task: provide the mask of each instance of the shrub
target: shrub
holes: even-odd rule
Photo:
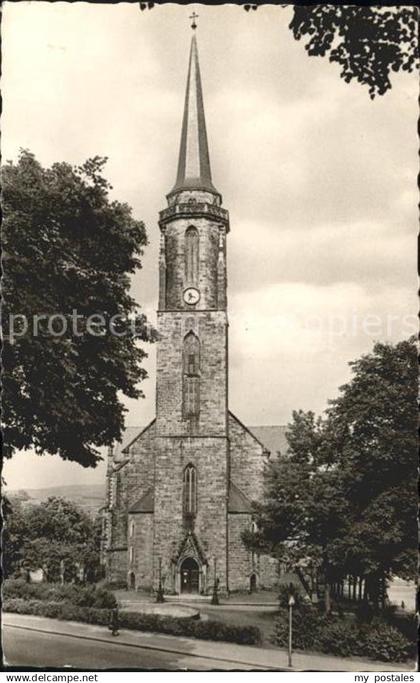
[[[35,584],[27,583],[21,579],[15,580],[7,579],[3,585],[3,598],[16,598],[42,600],[50,602],[61,602],[65,601],[74,605],[99,608],[111,609],[117,606],[117,602],[113,594],[109,591],[102,587],[88,586],[82,586],[75,584],[66,584],[62,585],[58,584],[44,583]]]
[[[394,627],[377,617],[368,624],[357,622],[352,623],[347,620],[331,615],[327,617],[312,607],[302,607],[294,612],[293,625],[293,646],[298,649],[307,650],[313,650],[344,657],[351,656],[368,657],[383,661],[404,661],[415,654],[415,638],[409,639]],[[275,629],[272,642],[281,647],[287,647],[288,641],[288,617],[287,610],[281,610],[275,624]]]
[[[279,586],[279,596],[278,594],[279,606],[281,608],[288,608],[289,600],[290,596],[293,595],[295,602],[294,609],[299,609],[302,605],[308,604],[309,598],[306,597],[302,590],[298,588],[299,587],[291,583],[287,585],[283,584]]]
[[[361,655],[365,655],[363,644],[363,639],[360,634],[358,629],[354,625],[347,622],[334,619],[324,624],[320,629],[318,637],[319,650],[322,652],[344,657]]]
[[[323,620],[323,618],[318,609],[311,605],[303,605],[293,611],[293,618],[294,646],[299,649],[317,649],[319,646],[318,636]],[[275,623],[275,630],[273,638],[274,643],[285,648],[288,644],[288,636],[289,632],[288,621],[288,609],[281,609]]]
[[[121,581],[102,581],[101,583],[101,587],[105,588],[107,590],[127,590],[127,581],[123,581],[119,580]]]
[[[395,628],[406,637],[409,641],[416,642],[417,638],[417,618],[415,612],[403,612],[399,610],[394,606],[388,606],[381,615],[386,623]]]
[[[362,630],[364,637],[364,654],[370,657],[383,661],[393,661],[397,662],[404,661],[414,654],[415,641],[411,642],[400,632],[395,628],[386,623],[375,620],[369,627],[363,626]]]
[[[6,579],[3,583],[2,589],[4,598],[14,598],[37,599],[43,599],[52,585],[44,583],[38,584],[27,583],[23,578],[18,578],[16,579]]]
[[[119,623],[121,628],[143,631],[150,631],[160,633],[211,640],[232,642],[253,645],[261,642],[261,634],[258,628],[250,626],[246,627],[225,624],[215,621],[198,621],[194,619],[177,619],[173,617],[149,614],[121,612],[119,616]],[[3,610],[23,614],[34,614],[64,620],[71,620],[100,625],[108,625],[110,618],[110,610],[76,605],[65,602],[49,602],[38,600],[25,600],[21,598],[9,598],[4,601]]]

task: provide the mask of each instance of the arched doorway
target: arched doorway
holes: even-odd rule
[[[199,567],[197,562],[192,558],[186,558],[182,563],[180,568],[181,588],[181,593],[199,593]]]
[[[136,586],[136,583],[135,576],[134,572],[130,572],[129,575],[129,589],[131,590],[135,590]]]
[[[257,579],[256,574],[251,574],[250,579],[250,591],[251,593],[255,591],[257,587]]]

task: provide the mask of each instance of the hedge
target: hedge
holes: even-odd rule
[[[298,649],[318,651],[343,657],[352,656],[367,657],[388,662],[401,662],[415,656],[415,640],[409,639],[394,626],[379,618],[372,620],[369,624],[350,621],[333,615],[325,616],[312,606],[298,608],[294,613],[293,646]],[[273,643],[281,647],[286,647],[288,643],[288,612],[282,609],[275,623],[275,631],[272,639]]]
[[[261,643],[261,633],[258,627],[229,625],[213,620],[202,621],[194,619],[178,619],[174,617],[149,614],[144,614],[120,611],[119,616],[119,627],[139,631],[147,631],[172,635],[207,640],[232,642],[242,644],[253,645]],[[15,612],[21,614],[28,614],[64,620],[68,620],[100,625],[108,625],[110,620],[110,610],[89,607],[82,607],[64,602],[49,602],[38,600],[25,600],[21,598],[9,598],[4,600],[3,605],[4,612]]]
[[[62,585],[53,583],[44,583],[34,584],[28,583],[21,579],[6,579],[3,584],[3,598],[22,598],[28,600],[38,600],[50,602],[61,602],[65,601],[78,606],[111,609],[117,606],[117,602],[114,595],[109,591],[102,587],[90,586],[85,586],[74,584],[66,584]]]

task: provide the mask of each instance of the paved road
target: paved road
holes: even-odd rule
[[[146,669],[169,670],[199,670],[206,671],[214,669],[250,669],[227,661],[216,661],[200,657],[171,653],[163,651],[151,651],[147,649],[120,644],[116,638],[115,643],[97,642],[73,636],[41,632],[35,630],[5,625],[3,629],[3,648],[6,665],[25,667],[33,666],[42,668],[55,667],[63,668],[65,665],[86,670],[97,669]]]
[[[287,652],[282,649],[273,649],[222,642],[217,642],[146,632],[140,632],[121,629],[119,637],[113,638],[106,627],[63,621],[30,615],[20,615],[12,613],[3,613],[3,645],[7,665],[21,667],[36,666],[42,669],[53,667],[61,669],[66,665],[83,670],[102,669],[208,670],[268,670],[287,671]],[[321,654],[297,652],[293,654],[294,670],[343,671],[413,671],[413,663],[391,665],[357,658],[340,658]]]

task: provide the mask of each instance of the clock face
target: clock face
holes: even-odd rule
[[[200,294],[199,292],[196,288],[192,287],[188,287],[184,292],[184,300],[187,304],[192,305],[196,304],[198,303],[200,299]]]

